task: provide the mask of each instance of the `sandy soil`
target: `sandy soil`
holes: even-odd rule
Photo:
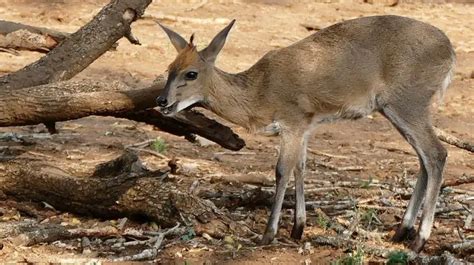
[[[454,81],[448,90],[443,103],[433,108],[434,124],[459,137],[474,142],[474,5],[450,4],[437,5],[427,4],[402,4],[394,7],[340,1],[343,3],[317,3],[310,1],[212,1],[194,10],[199,1],[166,0],[153,2],[145,13],[149,17],[167,15],[201,19],[189,22],[162,21],[185,36],[195,33],[198,47],[204,47],[225,24],[218,21],[203,23],[212,19],[237,19],[236,27],[232,31],[225,47],[216,64],[226,71],[235,72],[246,69],[271,49],[286,46],[310,34],[302,23],[322,27],[351,18],[380,14],[394,14],[412,17],[439,27],[450,37],[457,52],[458,64]],[[49,155],[66,156],[75,153],[74,159],[98,159],[111,151],[118,151],[124,145],[158,137],[164,138],[167,144],[167,156],[180,158],[184,162],[198,165],[190,175],[177,176],[192,182],[189,176],[200,178],[202,186],[225,190],[226,183],[209,181],[217,176],[227,175],[236,178],[251,175],[272,179],[278,138],[251,135],[239,127],[232,126],[247,142],[246,155],[224,155],[215,160],[215,153],[225,151],[215,145],[201,146],[190,143],[183,139],[157,131],[149,126],[129,121],[109,118],[90,117],[83,119],[58,124],[60,134],[37,144],[34,151]],[[417,159],[410,147],[381,115],[376,114],[355,122],[351,121],[322,125],[309,143],[311,149],[335,155],[331,157],[313,153],[309,155],[307,179],[339,181],[358,179],[373,179],[377,181],[397,185],[406,173],[410,182],[418,169]],[[215,242],[200,238],[167,246],[158,257],[158,263],[199,264],[210,261],[219,264],[302,264],[306,261],[315,264],[327,264],[345,255],[344,250],[313,246],[311,253],[297,251],[314,235],[324,233],[311,213],[303,242],[265,247],[244,247],[238,251],[232,251]],[[155,76],[164,72],[167,65],[174,59],[175,51],[165,35],[150,18],[133,23],[133,33],[143,42],[142,46],[131,45],[125,40],[120,40],[117,51],[108,52],[75,78],[81,79],[119,80],[137,86],[149,83]],[[93,17],[107,1],[68,1],[26,0],[18,1],[0,0],[1,19],[52,28],[72,33]],[[100,251],[82,252],[76,240],[65,244],[40,245],[29,248],[5,244],[0,253],[0,261],[66,261],[107,257],[111,255]],[[456,227],[462,227],[466,216],[465,212],[438,216],[432,236],[425,248],[428,254],[439,254],[443,245],[460,241]],[[471,153],[446,145],[450,154],[444,176],[449,180],[474,174],[474,157]],[[0,74],[12,72],[40,58],[41,54],[22,51],[20,57],[0,52]],[[326,196],[366,199],[388,196],[383,190],[355,188],[339,190]],[[396,210],[378,210],[377,214],[382,223],[374,228],[390,234],[403,212]],[[76,221],[89,225],[100,223],[113,223],[117,220],[101,220],[59,212],[54,218],[66,222]],[[253,212],[252,227],[261,234],[263,230],[268,208],[242,209],[242,213]],[[7,200],[0,205],[4,213],[0,223],[25,218],[15,205]],[[288,241],[291,227],[291,210],[284,213],[279,240]],[[339,171],[318,166],[317,160],[339,166],[362,166],[362,171]],[[17,132],[25,134],[46,131],[40,126],[17,128],[1,128],[0,132]],[[373,242],[383,245],[402,248],[405,246],[390,243],[387,236]],[[473,183],[456,187],[472,197]],[[149,223],[143,220],[130,222],[131,227],[148,227]],[[158,166],[164,163],[155,157],[147,157],[150,163]],[[473,239],[472,227],[465,231],[465,237]],[[409,200],[401,198],[400,202],[403,207]],[[472,199],[465,204],[473,210]],[[381,261],[367,255],[366,260]],[[321,195],[308,195],[310,200]],[[441,196],[452,196],[447,193]]]

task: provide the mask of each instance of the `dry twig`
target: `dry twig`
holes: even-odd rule
[[[364,167],[360,166],[338,166],[332,165],[328,163],[323,162],[319,162],[315,161],[314,163],[318,166],[321,166],[331,170],[340,171],[359,171],[364,170]]]
[[[342,248],[354,250],[359,248],[363,249],[366,254],[368,254],[380,257],[387,258],[389,254],[396,251],[401,251],[398,249],[394,249],[386,248],[379,246],[373,246],[366,243],[355,240],[349,239],[345,239],[340,237],[328,236],[318,236],[313,238],[312,242],[318,245],[327,245],[339,248]],[[421,254],[417,254],[411,251],[407,251],[408,257],[408,261],[414,262],[416,264],[466,264],[461,260],[460,260],[455,257],[450,253],[446,251],[440,256],[428,256]]]
[[[349,157],[350,156],[337,155],[324,152],[312,149],[313,148],[307,148],[307,151],[313,154],[333,158],[348,159]]]
[[[171,15],[160,14],[159,12],[159,14],[151,15],[146,15],[142,17],[145,19],[149,19],[163,21],[161,20],[166,20],[176,22],[186,23],[193,24],[205,24],[203,25],[212,24],[227,24],[232,20],[225,18],[202,18],[186,17]]]
[[[106,237],[115,236],[118,234],[118,230],[115,228],[110,226],[99,228],[83,229],[85,228],[76,228],[68,229],[63,226],[57,225],[43,225],[39,225],[30,227],[31,231],[24,232],[17,236],[12,239],[12,243],[16,245],[32,246],[36,244],[43,243],[53,242],[58,240],[62,240],[75,238],[90,237]]]
[[[143,152],[159,157],[159,158],[168,160],[170,159],[166,156],[162,154],[155,151],[142,148],[130,147],[128,147],[128,149],[136,151]]]
[[[444,181],[441,188],[456,186],[457,186],[470,183],[474,183],[474,175],[470,175],[464,174],[459,178],[457,178],[449,180]]]
[[[132,261],[145,260],[150,260],[154,259],[157,255],[164,239],[168,234],[170,234],[180,226],[180,225],[179,221],[175,226],[162,232],[154,239],[153,238],[154,243],[152,247],[153,248],[146,249],[141,252],[141,253],[133,255],[127,256],[122,257],[114,259],[114,262]]]
[[[468,151],[474,153],[474,144],[458,138],[451,134],[447,133],[447,132],[436,127],[434,127],[434,129],[435,133],[440,140],[445,142],[449,144]]]

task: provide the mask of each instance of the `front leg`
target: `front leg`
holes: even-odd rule
[[[278,162],[276,168],[276,177],[277,181],[276,186],[276,191],[270,215],[265,232],[262,239],[262,244],[268,244],[272,242],[278,230],[278,225],[283,202],[285,193],[289,179],[293,172],[299,160],[301,152],[304,146],[304,140],[303,133],[291,131],[282,130],[281,135],[280,152]]]

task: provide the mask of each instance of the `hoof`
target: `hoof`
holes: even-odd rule
[[[272,243],[274,239],[273,237],[267,237],[263,236],[261,242],[260,240],[260,245],[268,245]]]
[[[426,242],[427,241],[419,236],[418,235],[414,241],[413,240],[409,247],[411,250],[417,253],[420,253],[423,249],[424,246]]]
[[[400,226],[397,230],[395,234],[392,239],[392,241],[397,242],[401,242],[407,239],[411,239],[415,238],[416,232],[416,231],[413,227],[409,228]]]
[[[292,229],[291,236],[291,238],[298,240],[300,240],[302,237],[304,229],[304,226],[298,226],[294,225]]]
[[[275,233],[271,232],[273,231],[268,232],[267,230],[263,236],[260,242],[261,245],[268,245],[272,243],[275,237]]]

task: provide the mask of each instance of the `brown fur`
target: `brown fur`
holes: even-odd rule
[[[197,51],[196,46],[191,43],[181,50],[174,61],[169,65],[168,70],[170,72],[174,71],[178,72],[188,67],[198,60],[199,56],[198,52]]]
[[[262,242],[270,243],[276,235],[281,208],[287,184],[291,175],[295,176],[296,204],[292,238],[301,238],[306,219],[303,183],[307,140],[314,126],[320,123],[341,119],[357,119],[376,111],[380,112],[393,124],[416,151],[420,159],[420,171],[417,183],[396,238],[402,240],[413,227],[422,201],[425,201],[419,230],[411,248],[419,252],[431,233],[435,207],[442,180],[442,174],[447,155],[446,151],[434,134],[429,114],[431,99],[436,92],[443,92],[449,84],[454,71],[455,55],[451,43],[444,33],[432,26],[412,19],[396,16],[374,16],[345,21],[326,28],[288,47],[269,52],[248,70],[237,74],[226,73],[214,67],[213,61],[223,45],[231,24],[218,34],[207,48],[198,54],[191,48],[182,51],[171,66],[177,69],[183,69],[192,64],[199,72],[199,78],[191,81],[175,76],[168,80],[169,102],[178,102],[178,111],[197,102],[229,121],[253,130],[277,121],[281,129],[281,140],[280,153],[276,169],[276,191],[275,200]],[[205,58],[212,58],[211,63]],[[178,86],[183,88],[176,92]]]

